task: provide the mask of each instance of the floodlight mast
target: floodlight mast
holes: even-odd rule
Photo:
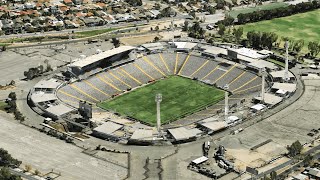
[[[162,100],[162,95],[163,94],[160,93],[156,94],[155,99],[155,100],[157,107],[156,106],[157,114],[157,128],[158,134],[160,137],[161,133],[161,119],[160,114],[161,116],[160,111],[160,104]]]
[[[267,74],[266,69],[264,68],[262,68],[260,73],[261,73],[262,78],[262,82],[261,97],[261,102],[264,103],[264,99],[265,89],[265,78]]]
[[[285,65],[284,80],[287,82],[289,80],[289,76],[288,67],[289,66],[288,59],[289,58],[288,55],[289,42],[287,41],[285,42],[286,54]]]
[[[225,115],[224,113],[225,117],[225,121],[226,120],[228,119],[229,107],[228,103],[228,99],[229,91],[228,93],[229,87],[229,86],[227,83],[224,87],[225,91],[225,113],[224,111]]]

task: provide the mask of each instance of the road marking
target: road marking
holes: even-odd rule
[[[205,76],[200,80],[203,80],[204,79],[216,70],[219,66],[218,64],[213,70],[212,70]]]
[[[255,76],[255,77],[245,83],[241,86],[231,92],[235,92],[243,87],[253,81],[257,78],[259,77],[257,76]]]
[[[142,84],[144,83],[142,83],[137,79],[135,78],[127,72],[121,67],[121,69],[128,77],[132,79],[136,82],[141,85]]]
[[[96,76],[103,82],[113,88],[118,91],[122,91],[120,89],[110,83],[104,79],[98,74]]]
[[[222,78],[227,74],[234,68],[237,66],[235,65],[233,66],[222,75],[213,83],[215,83]]]
[[[141,67],[136,64],[133,65],[138,68],[138,69],[152,80],[154,80],[154,78],[145,72]]]
[[[176,58],[174,70],[174,74],[176,74],[177,66],[179,55],[178,54],[180,53],[176,53]]]
[[[257,87],[263,85],[261,84],[254,86],[240,91],[235,92],[235,94],[239,94],[241,92],[249,90]]]
[[[168,72],[170,72],[170,70],[166,62],[163,58],[161,54],[159,53],[160,58],[161,60],[164,64]]]
[[[60,92],[63,94],[78,100],[81,101],[85,101],[91,104],[95,104],[95,103],[88,101],[82,99],[68,93],[60,89],[60,90],[57,91]]]
[[[70,88],[71,87],[82,94],[83,94],[88,97],[94,100],[99,102],[99,100],[90,95],[78,87],[74,84],[70,84]]]
[[[233,83],[246,73],[246,71],[243,71],[239,76],[234,79],[229,83],[229,88],[232,83]]]
[[[191,51],[186,58],[181,68],[178,73],[180,75],[185,65],[188,61],[191,55]]]
[[[122,80],[111,72],[109,72],[109,74],[118,80],[122,83],[129,87],[129,88],[133,88],[131,86]]]
[[[164,74],[159,68],[158,70],[158,66],[157,68],[146,56],[143,56],[143,60],[149,64],[150,65],[156,70],[164,76],[166,76],[166,74]]]
[[[190,77],[194,77],[192,76],[196,73],[206,65],[209,61],[208,59],[207,61],[202,64],[199,68],[190,75]]]
[[[84,82],[94,89],[107,96],[110,97],[110,95],[104,92],[97,87],[93,85],[93,84],[86,80],[84,80]]]

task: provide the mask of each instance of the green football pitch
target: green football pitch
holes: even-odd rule
[[[315,41],[320,42],[320,10],[316,10],[308,12],[304,13],[301,13],[286,17],[271,19],[273,20],[260,21],[260,22],[245,24],[243,26],[245,33],[246,33],[252,30],[263,32],[275,32],[279,37],[278,41],[282,37],[288,37],[297,40],[304,39],[305,43],[303,50],[303,52],[307,52],[307,46],[310,41]]]
[[[181,118],[184,116],[194,113],[207,106],[212,105],[224,99],[224,91],[197,81],[177,76],[173,76],[160,80],[148,85],[119,96],[113,99],[98,104],[98,106],[104,109],[119,113],[119,114],[129,116],[146,123],[150,125],[156,125],[156,107],[155,96],[158,92],[162,94],[161,111],[161,123],[164,124]]]

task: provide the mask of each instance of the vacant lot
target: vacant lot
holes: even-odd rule
[[[279,38],[284,37],[288,37],[297,40],[302,39],[306,42],[303,50],[305,53],[307,50],[307,46],[310,41],[320,41],[320,10],[319,10],[298,14],[286,17],[273,19],[271,20],[263,21],[255,23],[250,23],[243,26],[245,33],[252,30],[264,32],[274,32],[278,34]]]
[[[156,124],[156,110],[155,95],[158,93],[162,93],[163,99],[161,103],[161,120],[163,124],[178,119],[183,115],[187,115],[199,110],[201,108],[218,102],[224,98],[224,92],[218,89],[193,80],[176,76],[173,76],[166,79],[158,81],[145,87],[140,88],[131,92],[118,97],[114,99],[100,104],[99,106],[103,108],[115,111],[123,115],[127,115],[152,125]]]

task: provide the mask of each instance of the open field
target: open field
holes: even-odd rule
[[[302,39],[305,41],[305,45],[302,51],[307,53],[307,46],[310,41],[320,41],[320,10],[312,11],[281,18],[278,18],[270,20],[253,23],[248,23],[250,24],[243,25],[244,31],[245,33],[252,30],[264,32],[274,32],[280,37],[278,38],[284,37],[288,37],[297,40]]]
[[[114,30],[120,29],[118,28],[107,28],[105,29],[92,30],[88,31],[76,32],[76,37],[78,38],[83,37],[81,38],[85,37],[89,37],[98,35],[113,31]]]
[[[243,13],[241,14],[250,13],[255,11],[264,10],[268,10],[277,8],[284,7],[288,6],[288,4],[282,2],[278,2],[276,3],[272,3],[261,5],[254,7],[245,7],[245,6],[241,8],[242,9],[237,8],[231,11],[230,11],[229,15],[234,18],[237,18],[238,14]]]
[[[224,98],[224,92],[218,89],[193,80],[176,76],[173,76],[166,79],[158,81],[154,83],[120,96],[112,100],[101,103],[99,106],[103,108],[115,111],[123,115],[127,115],[152,125],[156,124],[156,110],[155,95],[158,93],[162,93],[163,99],[161,103],[161,117],[162,123],[170,122],[179,118],[183,115],[190,114],[197,111],[202,107],[214,104],[218,102]]]

